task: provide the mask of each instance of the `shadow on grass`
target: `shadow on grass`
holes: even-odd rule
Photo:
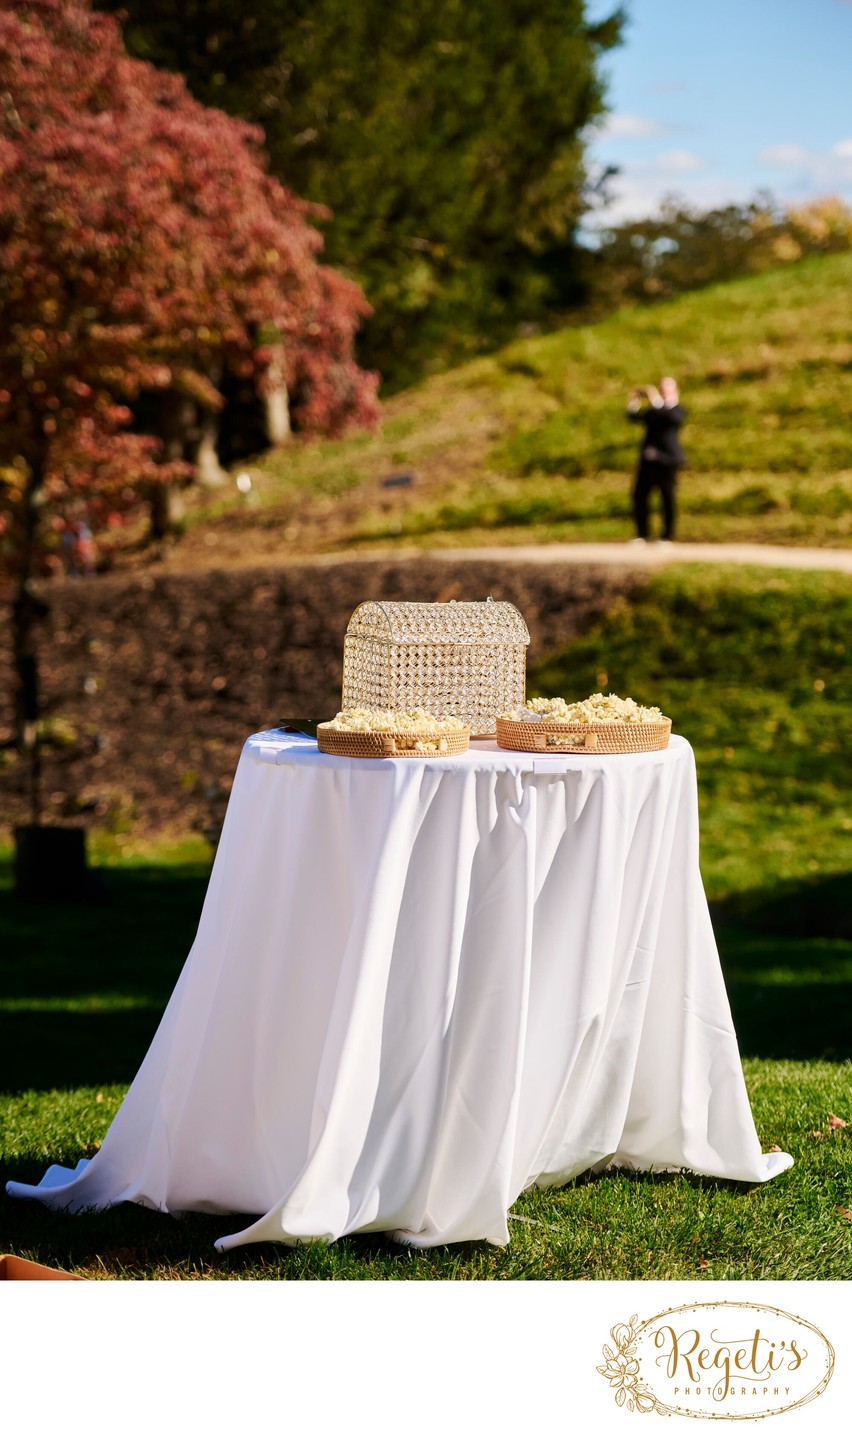
[[[131,1082],[146,1051],[194,939],[209,872],[206,865],[190,864],[169,866],[155,865],[112,869],[108,874],[110,901],[107,905],[66,904],[38,905],[17,901],[10,891],[7,867],[5,888],[0,891],[0,1092]]]
[[[818,875],[768,888],[750,890],[722,900],[711,906],[714,922],[794,938],[852,939],[852,874],[837,873],[825,875]]]
[[[717,927],[717,939],[740,1048],[743,1057],[801,1060],[820,1058],[836,1060],[852,1058],[852,1027],[848,1018],[852,1007],[852,943],[841,940],[791,938],[749,930]]]
[[[5,1194],[6,1178],[35,1183],[41,1175],[33,1163],[0,1166],[0,1242],[19,1253],[68,1271],[83,1270],[88,1277],[111,1279],[171,1278],[309,1280],[416,1280],[542,1278],[539,1261],[513,1242],[506,1250],[480,1240],[418,1249],[395,1242],[389,1233],[347,1235],[331,1245],[319,1241],[291,1246],[266,1242],[219,1253],[214,1248],[217,1237],[246,1228],[255,1216],[187,1214],[179,1218],[126,1203],[101,1212],[67,1215],[47,1210],[41,1204],[9,1199]],[[510,1234],[517,1239],[529,1226],[539,1234],[557,1233],[568,1244],[582,1218],[565,1214],[555,1222],[516,1211],[521,1207],[549,1203],[548,1194],[598,1190],[601,1202],[619,1208],[628,1190],[689,1189],[710,1199],[723,1194],[745,1194],[756,1185],[681,1173],[644,1173],[618,1170],[580,1176],[558,1190],[545,1190],[519,1197],[509,1218]],[[576,1254],[563,1254],[562,1268],[549,1276],[583,1275],[583,1260]]]
[[[852,906],[849,901],[852,875],[832,874],[742,893],[712,906],[718,942],[742,1054],[765,1058],[807,1059],[812,1058],[844,1059],[852,1056]]]
[[[145,1054],[193,940],[209,874],[204,864],[116,868],[109,873],[110,903],[106,906],[67,905],[37,906],[18,903],[7,889],[0,892],[0,1092],[130,1083]],[[852,944],[844,934],[846,882],[842,875],[744,896],[717,907],[717,918],[735,918],[737,924],[719,924],[717,936],[742,1053],[753,1057],[798,1059],[852,1057]]]
[[[635,1170],[622,1167],[617,1167],[596,1172],[590,1170],[570,1180],[562,1186],[562,1190],[604,1185],[614,1180],[646,1187],[665,1188],[685,1185],[697,1192],[742,1194],[765,1186],[756,1182],[734,1180],[694,1173],[686,1169],[674,1171],[657,1171]]]
[[[490,1262],[501,1257],[486,1241],[418,1250],[396,1243],[389,1234],[350,1235],[331,1245],[320,1242],[290,1246],[271,1243],[254,1244],[219,1254],[214,1247],[217,1237],[245,1229],[258,1215],[212,1215],[192,1213],[177,1218],[127,1203],[99,1212],[65,1214],[49,1210],[39,1203],[9,1198],[5,1192],[6,1180],[37,1183],[44,1170],[44,1162],[0,1165],[0,1247],[68,1271],[85,1269],[88,1276],[121,1279],[186,1277],[302,1280],[339,1278],[372,1279],[380,1269],[382,1278],[445,1277],[448,1256],[454,1269],[483,1260]]]
[[[39,1203],[9,1198],[5,1192],[6,1180],[38,1183],[45,1165],[17,1164],[0,1166],[0,1229],[2,1244],[18,1254],[37,1254],[39,1262],[69,1270],[83,1268],[102,1273],[105,1278],[144,1277],[157,1271],[161,1277],[169,1277],[169,1269],[180,1266],[181,1276],[202,1275],[215,1277],[215,1269],[226,1265],[226,1256],[216,1254],[214,1240],[243,1222],[231,1215],[225,1217],[194,1214],[183,1220],[125,1203],[101,1212],[70,1214],[56,1213]]]
[[[59,1009],[47,1012],[17,1008],[7,1013],[0,1012],[0,1092],[90,1087],[112,1084],[129,1084],[135,1075],[153,1038],[162,1014],[162,1007],[154,1004],[140,1004],[129,1009],[95,1012]]]

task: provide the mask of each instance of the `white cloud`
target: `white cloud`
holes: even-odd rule
[[[810,152],[804,147],[793,144],[783,144],[762,150],[757,158],[768,163],[782,165],[799,165],[806,164],[810,158]]]
[[[706,162],[699,156],[687,150],[671,150],[659,154],[654,160],[624,168],[609,186],[614,201],[601,214],[601,221],[606,224],[642,218],[656,212],[664,199],[673,197],[673,186],[677,186],[677,199],[701,209],[708,209],[731,200],[731,190],[720,178],[707,176],[698,177],[697,172],[705,168]],[[744,193],[735,198],[747,198]]]
[[[657,155],[656,164],[661,170],[672,173],[679,173],[694,172],[704,168],[705,163],[698,155],[683,149],[674,149]]]
[[[642,138],[662,135],[666,132],[664,126],[659,122],[649,117],[623,113],[616,113],[608,116],[599,133],[606,138]]]
[[[608,186],[611,203],[588,218],[587,228],[592,230],[641,219],[658,213],[663,200],[673,199],[699,211],[751,201],[762,187],[768,188],[781,204],[802,204],[833,194],[852,205],[852,136],[837,141],[830,150],[816,151],[799,144],[783,143],[762,150],[744,174],[740,164],[736,174],[729,173],[718,155],[705,159],[689,150],[671,149],[633,163],[623,161]]]
[[[735,203],[745,203],[754,196],[755,186],[745,180],[726,180],[723,176],[687,174],[678,177],[653,165],[631,167],[615,177],[609,187],[613,202],[588,219],[588,228],[597,229],[641,219],[656,214],[664,200],[671,199],[701,211]]]
[[[800,145],[782,145],[763,150],[758,157],[761,161],[787,167],[794,172],[782,189],[781,198],[800,202],[829,194],[837,194],[848,201],[852,198],[852,137],[838,141],[829,151],[810,150]]]

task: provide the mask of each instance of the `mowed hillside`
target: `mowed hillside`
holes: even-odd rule
[[[683,436],[690,463],[681,480],[679,538],[685,540],[852,546],[852,254],[806,260],[756,277],[691,293],[666,304],[623,311],[602,322],[534,337],[426,382],[387,401],[381,434],[334,443],[295,441],[248,466],[254,488],[244,497],[234,488],[191,495],[185,533],[173,553],[173,563],[207,564],[353,547],[435,546],[627,539],[632,532],[628,497],[639,432],[624,419],[627,390],[670,373],[678,377],[689,416]],[[387,480],[410,475],[408,483],[387,484]]]

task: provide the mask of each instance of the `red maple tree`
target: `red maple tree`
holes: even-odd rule
[[[360,371],[352,356],[355,332],[368,307],[359,288],[317,262],[322,240],[311,222],[321,214],[268,176],[260,131],[194,101],[182,79],[127,57],[116,19],[92,12],[86,0],[0,0],[0,569],[12,587],[15,649],[23,706],[34,660],[30,586],[67,514],[83,513],[94,532],[137,502],[146,485],[166,483],[187,471],[187,465],[161,462],[157,440],[130,430],[133,402],[142,391],[179,390],[210,409],[222,405],[213,378],[225,368],[262,383],[271,355],[283,351],[285,378],[294,389],[299,427],[330,434],[377,421],[377,376]]]

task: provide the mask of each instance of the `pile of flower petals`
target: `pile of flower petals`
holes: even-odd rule
[[[606,696],[598,692],[585,700],[569,703],[561,698],[534,698],[527,701],[525,706],[515,709],[502,718],[539,722],[543,719],[574,724],[607,723],[658,723],[664,718],[659,708],[642,706],[630,697],[623,699],[613,694]]]

